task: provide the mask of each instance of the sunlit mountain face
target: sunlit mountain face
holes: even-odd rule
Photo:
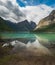
[[[0,17],[3,17],[4,19],[9,20],[16,23],[23,21],[27,19],[29,21],[34,21],[37,25],[39,21],[43,18],[49,15],[52,10],[55,9],[54,5],[55,7],[55,1],[53,0],[42,0],[44,1],[38,0],[0,0]]]

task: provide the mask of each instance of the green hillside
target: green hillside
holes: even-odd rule
[[[0,17],[0,29],[1,33],[3,31],[12,31],[12,28],[11,27],[7,25],[6,21],[4,20]]]

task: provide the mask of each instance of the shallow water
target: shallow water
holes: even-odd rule
[[[38,56],[43,55],[55,55],[55,34],[53,33],[54,34],[50,33],[46,34],[48,33],[37,33],[39,34],[35,33],[37,34],[31,33],[3,33],[2,35],[1,33],[2,40],[3,38],[5,42],[3,43],[2,47],[9,47],[7,46],[12,45],[13,46],[11,50],[9,51],[12,53],[16,53],[23,52],[21,53],[25,52],[23,53],[33,54]]]

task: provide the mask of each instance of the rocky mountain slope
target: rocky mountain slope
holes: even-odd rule
[[[35,31],[44,32],[50,32],[48,31],[53,32],[55,31],[55,10],[54,10],[49,14],[50,15],[41,20],[35,29]]]

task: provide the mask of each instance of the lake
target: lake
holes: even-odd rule
[[[9,47],[10,44],[12,47],[9,52],[11,54],[15,54],[22,53],[26,55],[30,55],[29,54],[37,56],[48,55],[55,55],[55,34],[53,33],[4,33],[0,34],[0,35],[3,40],[0,40],[0,44],[1,42],[2,44],[3,49],[5,47]]]

